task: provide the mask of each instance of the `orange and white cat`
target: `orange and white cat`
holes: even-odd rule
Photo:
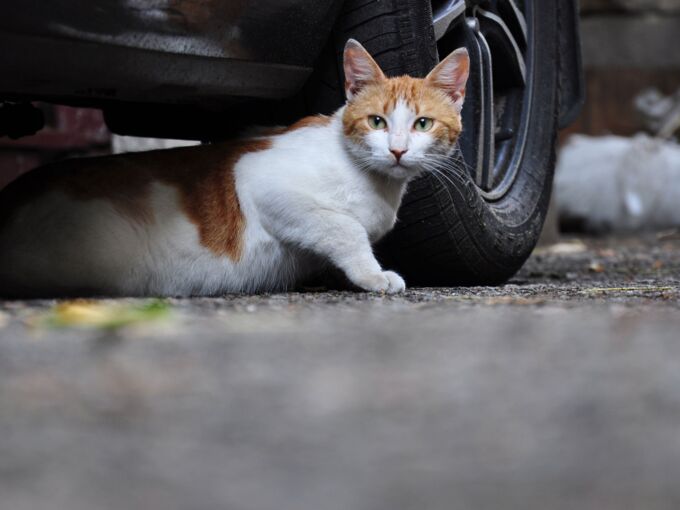
[[[349,40],[343,53],[348,103],[331,116],[309,117],[286,129],[276,129],[248,138],[203,146],[106,157],[75,159],[51,165],[22,177],[0,193],[0,295],[26,297],[68,295],[184,296],[286,290],[328,262],[340,269],[353,284],[364,290],[396,293],[405,290],[404,280],[395,272],[382,270],[370,246],[392,228],[407,182],[451,155],[461,130],[461,111],[469,69],[468,53],[462,48],[449,55],[424,80],[409,77],[387,78],[359,42]]]

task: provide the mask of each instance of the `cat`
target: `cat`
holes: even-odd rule
[[[287,290],[329,263],[344,273],[351,284],[362,290],[392,294],[404,291],[406,282],[396,273],[382,268],[373,254],[372,245],[393,228],[407,183],[453,153],[462,128],[461,113],[469,70],[469,57],[464,47],[450,54],[423,79],[408,77],[387,78],[366,50],[356,40],[348,40],[344,52],[346,104],[331,116],[306,117],[292,126],[221,143],[186,148],[68,160],[26,174],[0,192],[0,295],[16,297],[77,296],[202,296]]]

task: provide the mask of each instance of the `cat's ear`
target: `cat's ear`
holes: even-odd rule
[[[429,73],[425,79],[427,84],[444,90],[453,100],[457,110],[460,112],[462,108],[465,96],[465,88],[469,76],[470,62],[468,52],[466,48],[459,48],[450,54],[443,60]]]
[[[378,83],[386,78],[380,68],[370,55],[360,43],[353,39],[349,39],[345,45],[344,56],[345,90],[347,99],[350,100],[365,86],[369,84]]]

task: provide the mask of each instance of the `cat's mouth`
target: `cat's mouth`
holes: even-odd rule
[[[409,162],[397,162],[392,165],[393,170],[394,169],[400,169],[411,173],[420,171],[420,167],[417,163]]]
[[[419,173],[418,169],[411,164],[400,162],[399,163],[395,162],[387,167],[385,170],[388,175],[393,178],[403,179],[407,178],[411,178]]]

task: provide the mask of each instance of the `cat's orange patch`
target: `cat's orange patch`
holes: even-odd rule
[[[244,154],[266,150],[271,146],[271,141],[266,139],[232,141],[213,145],[63,161],[34,171],[19,179],[3,190],[0,220],[5,219],[21,205],[50,190],[61,189],[77,200],[106,199],[122,214],[140,223],[152,223],[154,219],[149,201],[152,182],[158,182],[170,185],[177,189],[184,212],[197,227],[201,244],[217,255],[225,255],[236,261],[241,258],[245,222],[236,191],[233,168]]]
[[[168,177],[158,174],[159,180],[175,185],[180,191],[184,208],[188,216],[197,226],[202,244],[217,255],[226,255],[236,261],[240,259],[243,249],[243,233],[245,229],[245,220],[241,211],[235,184],[233,169],[236,164],[245,154],[262,151],[271,147],[271,141],[267,139],[237,141],[209,146],[213,151],[198,151],[204,147],[195,148],[195,154],[182,162],[190,169],[188,171],[181,169]],[[196,180],[196,169],[199,164],[202,169],[198,171],[200,178]]]
[[[329,125],[332,119],[331,117],[324,115],[316,115],[314,116],[309,116],[301,119],[285,130],[288,131],[292,131],[303,128],[308,127],[321,127]]]
[[[393,111],[399,101],[403,101],[419,116],[426,116],[436,120],[432,133],[434,137],[448,143],[453,143],[458,137],[462,129],[461,118],[451,98],[439,88],[427,84],[425,80],[406,76],[387,79],[368,85],[348,104],[343,116],[343,127],[345,135],[358,142],[371,130],[367,120],[370,115],[376,115],[387,116]]]

